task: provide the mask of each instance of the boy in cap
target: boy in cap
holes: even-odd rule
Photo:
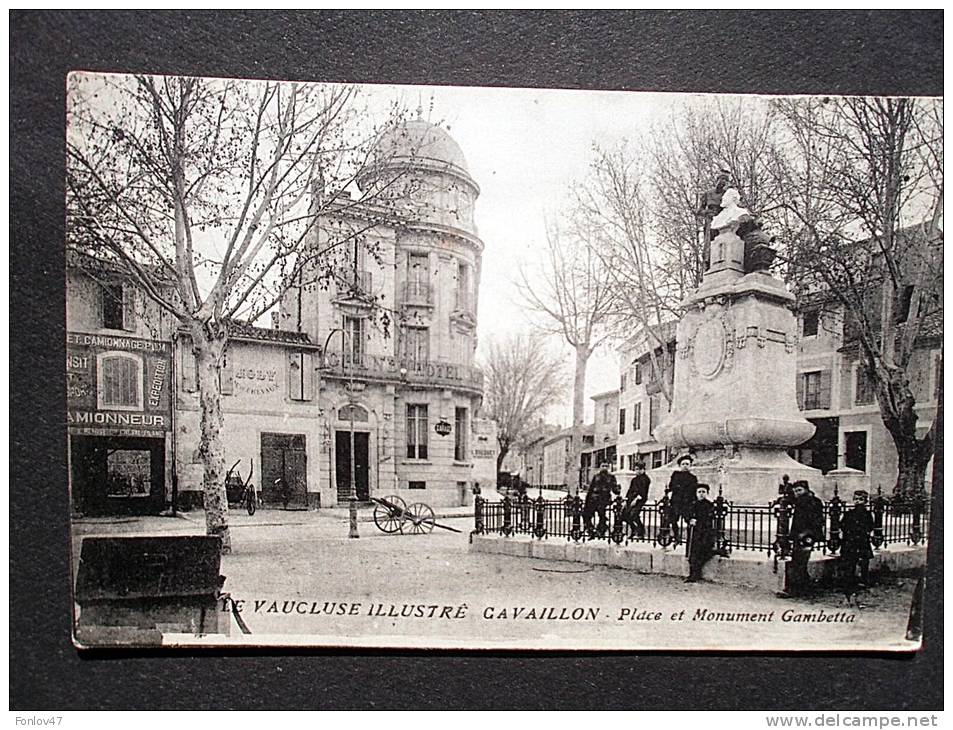
[[[651,481],[646,472],[645,462],[639,461],[634,465],[636,474],[631,480],[625,498],[626,502],[622,517],[629,528],[629,539],[643,538],[645,534],[644,524],[641,518],[641,512],[647,500]]]
[[[874,528],[873,518],[867,508],[869,493],[864,490],[856,490],[853,497],[854,506],[845,512],[841,521],[842,542],[840,564],[843,587],[846,592],[851,593],[857,588],[857,566],[860,565],[860,587],[866,587],[869,583],[869,561],[874,557],[870,535]]]
[[[702,570],[705,564],[712,557],[714,544],[713,521],[714,504],[708,500],[709,486],[700,482],[696,487],[695,500],[686,516],[689,526],[688,549],[689,575],[684,582],[699,582],[702,578]]]
[[[669,509],[668,522],[673,537],[676,543],[680,542],[680,535],[679,524],[682,517],[686,517],[691,509],[695,498],[696,489],[698,482],[694,474],[690,471],[693,461],[691,454],[682,454],[677,461],[678,469],[671,474],[670,481],[666,490],[669,495],[670,505]]]
[[[591,537],[598,533],[599,538],[605,536],[608,524],[606,511],[612,500],[613,494],[618,494],[620,489],[615,478],[609,471],[609,462],[603,462],[598,473],[593,477],[586,495],[583,511],[583,517],[586,530]],[[598,516],[598,528],[593,529],[593,516]]]
[[[808,567],[814,544],[824,539],[825,520],[823,503],[811,490],[807,480],[799,480],[792,484],[793,498],[793,513],[790,526],[790,536],[792,540],[792,558],[788,575],[788,588],[777,595],[783,598],[806,595],[811,592],[813,585],[808,571]]]

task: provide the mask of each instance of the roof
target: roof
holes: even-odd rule
[[[641,328],[625,342],[622,349],[624,355],[637,359],[648,353],[648,338],[646,328]],[[678,319],[674,319],[652,325],[647,328],[654,336],[653,340],[668,343],[675,341]]]
[[[376,150],[380,152],[385,159],[410,159],[426,164],[427,162],[453,166],[466,173],[468,169],[467,162],[459,145],[443,128],[421,119],[412,119],[383,131],[376,145]]]
[[[290,344],[318,349],[306,333],[279,329],[258,327],[247,322],[239,320],[230,320],[227,325],[230,338],[240,340],[264,342],[279,344]]]
[[[602,392],[589,397],[593,400],[599,400],[608,397],[613,396],[617,396],[619,393],[619,389],[615,389],[603,392]]]

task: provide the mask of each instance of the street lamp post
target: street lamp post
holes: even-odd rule
[[[349,428],[349,446],[350,450],[349,457],[349,538],[359,538],[357,512],[357,499],[355,473],[355,445],[354,416],[353,361],[346,364],[348,382],[347,386],[348,398]],[[326,360],[327,347],[334,334],[340,332],[342,344],[342,359],[346,356],[346,340],[351,336],[344,327],[332,329],[327,336],[321,356]],[[353,347],[351,355],[353,360]]]

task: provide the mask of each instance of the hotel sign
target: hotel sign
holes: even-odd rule
[[[352,365],[349,359],[336,352],[327,352],[325,360],[325,367],[336,375],[346,376],[350,373],[357,377],[377,377],[387,379],[404,379],[408,381],[436,385],[462,385],[474,388],[483,388],[483,374],[479,369],[458,364],[429,361],[407,361],[397,357],[366,354]]]
[[[67,405],[67,420],[70,434],[78,435],[133,436],[160,436],[171,429],[172,352],[170,342],[129,337],[69,332],[66,339]]]

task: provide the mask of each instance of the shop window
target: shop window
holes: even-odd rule
[[[299,401],[310,401],[313,396],[313,379],[314,371],[311,352],[290,352],[288,358],[289,399]]]
[[[151,492],[151,454],[149,450],[134,450],[118,449],[109,452],[106,458],[107,462],[107,497],[149,497]]]
[[[802,337],[812,337],[817,336],[819,328],[820,314],[818,310],[814,310],[805,312],[802,317]]]
[[[99,358],[99,377],[98,402],[99,408],[142,409],[142,364],[140,358],[122,353],[103,353]]]
[[[455,446],[454,457],[455,461],[462,462],[467,460],[467,441],[466,437],[467,431],[467,408],[455,408]]]
[[[407,458],[414,459],[428,459],[428,406],[424,404],[407,404],[406,428],[407,434]]]
[[[626,409],[622,407],[619,411],[619,434],[624,435],[626,431]]]

